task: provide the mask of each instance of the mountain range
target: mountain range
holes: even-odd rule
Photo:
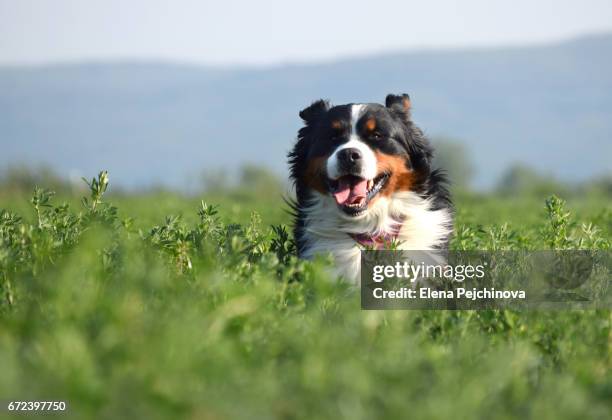
[[[474,184],[482,189],[493,185],[508,166],[519,162],[567,181],[577,181],[612,172],[612,33],[538,46],[400,52],[306,64],[287,64],[270,67],[221,67],[165,62],[108,62],[57,64],[29,67],[0,67],[0,166],[48,164],[64,175],[92,175],[100,169],[108,169],[114,182],[127,187],[143,187],[159,184],[177,188],[194,184],[203,171],[227,171],[228,175],[246,162],[265,166],[286,177],[286,156],[301,125],[297,112],[313,101],[323,97],[336,104],[351,102],[383,102],[387,92],[411,94],[414,120],[432,138],[445,137],[464,143],[475,169]]]

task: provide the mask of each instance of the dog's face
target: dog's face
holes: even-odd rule
[[[411,123],[409,115],[410,102],[407,95],[388,95],[385,106],[378,104],[351,104],[331,107],[324,101],[318,101],[299,113],[306,125],[300,130],[299,140],[290,156],[293,178],[296,182],[298,196],[305,194],[319,194],[332,197],[341,213],[347,216],[358,217],[366,214],[368,210],[380,197],[389,196],[399,191],[418,191],[421,182],[428,172],[431,149],[419,130]]]

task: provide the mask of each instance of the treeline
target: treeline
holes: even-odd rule
[[[246,163],[237,170],[229,171],[217,169],[204,170],[194,182],[189,182],[192,186],[180,192],[195,194],[243,196],[248,195],[264,197],[270,197],[285,194],[289,191],[289,183],[277,174],[265,167]],[[15,165],[0,171],[0,193],[7,194],[30,194],[37,187],[44,186],[60,195],[82,195],[88,188],[86,182],[79,176],[64,177],[50,166],[37,166]],[[120,182],[116,182],[111,195],[121,195],[129,193],[152,193],[166,191],[168,187],[161,185],[150,185],[135,190],[127,190],[117,186]]]
[[[489,193],[502,196],[548,196],[554,194],[565,197],[586,195],[612,197],[612,174],[602,176],[582,182],[568,183],[523,164],[516,164],[506,170]],[[253,196],[268,198],[290,194],[291,188],[289,181],[265,167],[252,164],[247,164],[234,171],[215,170],[204,170],[195,183],[196,187],[185,191],[192,194],[223,195],[240,197]],[[63,177],[50,167],[12,166],[0,172],[0,193],[30,193],[37,186],[45,185],[62,195],[81,194],[87,185],[79,178],[71,179]],[[445,169],[451,182],[451,188],[456,192],[468,192],[473,191],[472,177],[474,170],[466,150],[461,144],[448,142],[436,146],[437,154],[433,165]],[[164,190],[164,186],[148,186],[135,192],[153,192]],[[127,192],[116,187],[113,194],[124,194]]]
[[[555,194],[560,196],[593,195],[612,197],[612,173],[593,178],[585,181],[572,183],[561,181],[552,175],[543,173],[532,167],[521,163],[516,163],[505,170],[494,185],[490,192],[494,194],[503,196],[520,195],[528,195],[544,197]],[[433,142],[436,151],[433,166],[445,169],[451,182],[453,191],[473,191],[473,177],[475,170],[469,151],[463,142],[445,138],[434,138]]]

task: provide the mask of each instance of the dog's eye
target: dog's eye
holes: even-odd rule
[[[346,134],[345,130],[341,130],[335,130],[331,132],[330,137],[333,141],[334,140],[342,139]]]
[[[376,131],[375,131],[369,136],[374,140],[380,140],[384,137],[383,136],[380,132]]]

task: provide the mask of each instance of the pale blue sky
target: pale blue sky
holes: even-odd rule
[[[116,59],[163,59],[216,64],[274,64],[286,62],[323,60],[382,51],[436,47],[488,46],[544,43],[586,34],[612,31],[612,0],[495,0],[343,1],[321,0],[302,1],[276,0],[238,1],[85,0],[0,0],[0,64]]]

